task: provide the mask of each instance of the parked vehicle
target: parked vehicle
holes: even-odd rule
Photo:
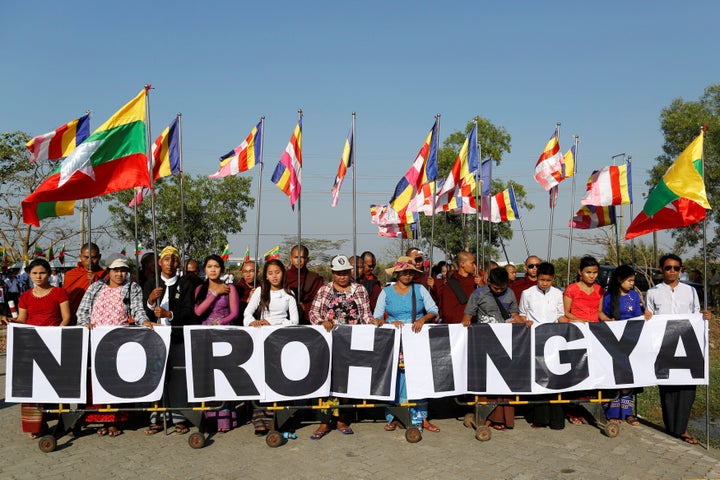
[[[663,281],[662,271],[658,268],[639,266],[634,267],[636,272],[635,283],[635,287],[644,294],[651,287]],[[613,265],[600,265],[599,272],[596,282],[607,290],[611,276],[616,267]],[[704,305],[704,288],[703,284],[689,281],[682,281],[693,287],[697,292],[701,305]]]

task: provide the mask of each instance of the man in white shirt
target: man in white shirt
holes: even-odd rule
[[[554,265],[548,262],[541,262],[537,268],[537,284],[522,291],[519,307],[519,311],[524,320],[539,324],[545,323],[568,322],[564,315],[563,294],[559,289],[553,286],[555,275],[555,270]]]
[[[683,264],[679,256],[672,254],[667,254],[661,257],[659,264],[663,275],[663,282],[651,288],[647,293],[646,309],[652,314],[670,314],[701,313],[701,307],[696,290],[692,287],[679,281]],[[663,419],[667,433],[690,444],[698,444],[697,440],[688,433],[687,428],[696,393],[696,385],[685,386],[669,385],[659,387]],[[710,312],[705,311],[703,315],[704,320],[709,320]]]

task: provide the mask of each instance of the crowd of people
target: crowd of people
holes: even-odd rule
[[[386,270],[388,281],[383,285],[375,274],[377,263],[374,253],[367,251],[358,256],[337,255],[330,261],[331,279],[327,284],[321,276],[307,268],[310,252],[302,244],[291,249],[289,267],[278,260],[266,260],[260,273],[254,261],[243,263],[238,282],[231,281],[221,256],[211,254],[201,263],[188,259],[181,270],[180,252],[170,245],[157,254],[143,255],[138,279],[131,279],[129,261],[119,254],[108,259],[104,269],[100,267],[101,254],[95,243],[82,246],[77,266],[65,272],[61,287],[52,283],[53,271],[47,260],[33,259],[24,272],[17,272],[6,280],[7,299],[17,302],[17,315],[0,315],[1,320],[39,326],[84,325],[88,327],[137,325],[146,327],[198,325],[215,326],[240,325],[259,328],[276,325],[320,325],[330,332],[336,325],[411,325],[412,332],[420,332],[425,324],[523,323],[526,327],[544,323],[619,321],[640,317],[651,321],[653,314],[700,313],[701,307],[696,290],[680,281],[683,261],[672,253],[659,259],[663,280],[648,291],[645,303],[634,287],[635,269],[625,264],[615,268],[606,292],[597,282],[599,262],[589,255],[581,259],[576,281],[562,291],[554,286],[555,266],[531,254],[523,264],[524,276],[518,279],[516,265],[501,267],[491,260],[479,269],[472,252],[458,251],[454,263],[441,262],[431,268],[419,248],[410,248]],[[172,329],[166,399],[173,409],[169,414],[152,413],[146,435],[162,432],[164,419],[180,434],[188,433],[189,421],[178,411],[188,406],[184,366],[185,358],[182,329]],[[698,442],[686,429],[695,395],[695,386],[664,386],[659,389],[666,432],[692,445]],[[533,428],[563,429],[567,423],[585,423],[582,407],[538,402],[525,408],[524,415]],[[411,427],[436,433],[441,430],[428,419],[428,401],[414,398],[408,426],[387,409],[385,431]],[[632,390],[623,390],[604,406],[608,421],[640,425],[633,411]],[[500,404],[484,419],[485,425],[497,430],[513,429],[516,413],[506,398],[494,396],[479,399]],[[343,410],[330,408],[310,438],[317,441],[334,429],[345,435],[354,433]],[[119,436],[129,415],[121,413],[89,413],[84,421],[102,425],[96,430],[99,435]],[[22,429],[35,439],[47,430],[47,422],[37,405],[21,405]],[[204,415],[216,423],[218,432],[226,432],[238,426],[238,412],[229,405]],[[273,413],[261,406],[253,410],[251,420],[257,435],[266,435],[273,427]],[[407,399],[404,369],[398,369],[396,401],[403,404]],[[342,399],[330,399],[328,405],[342,403]],[[90,391],[87,409],[93,409]]]

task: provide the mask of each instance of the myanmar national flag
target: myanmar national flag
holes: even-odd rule
[[[227,261],[229,260],[230,250],[229,244],[226,244],[226,245],[221,255],[221,257],[223,261]]]
[[[633,220],[626,232],[625,238],[629,239],[663,229],[676,228],[695,224],[706,218],[706,209],[711,209],[706,192],[702,174],[702,158],[704,135],[704,131],[686,148],[669,168],[661,180],[650,193],[641,213]]]
[[[35,191],[22,201],[23,219],[24,223],[38,226],[42,213],[37,211],[43,202],[73,201],[78,199],[91,198],[138,186],[150,186],[150,178],[148,170],[145,100],[147,92],[144,88],[137,96],[118,111],[96,130],[65,159]]]
[[[280,258],[280,249],[279,245],[277,245],[271,249],[264,254],[264,258],[266,262],[267,261]]]

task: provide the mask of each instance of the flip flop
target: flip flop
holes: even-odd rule
[[[632,426],[638,426],[640,425],[640,421],[634,416],[631,415],[625,418],[625,422],[631,425]]]
[[[439,432],[440,430],[440,428],[431,423],[427,422],[427,424],[423,426],[424,429],[431,432]]]
[[[104,436],[108,435],[108,429],[104,427],[99,427],[96,432],[98,436]]]
[[[163,426],[160,424],[150,424],[144,431],[145,435],[150,436],[160,432],[163,431]]]
[[[186,425],[182,423],[179,423],[175,425],[175,432],[178,434],[183,435],[188,433],[189,429]]]
[[[320,440],[330,432],[329,430],[325,431],[316,430],[310,437],[310,439],[315,440]]]
[[[116,437],[123,434],[123,430],[121,430],[114,426],[110,426],[109,428],[108,426],[107,432],[110,437]]]
[[[338,427],[340,426],[336,427],[337,430],[344,435],[350,435],[354,434],[354,431],[349,427]]]
[[[696,439],[691,435],[686,433],[679,436],[679,440],[680,439],[686,443],[693,445],[697,445],[699,443],[697,439]]]
[[[389,432],[394,431],[396,430],[397,426],[395,422],[391,422],[393,423],[387,424],[384,426],[384,430]]]

